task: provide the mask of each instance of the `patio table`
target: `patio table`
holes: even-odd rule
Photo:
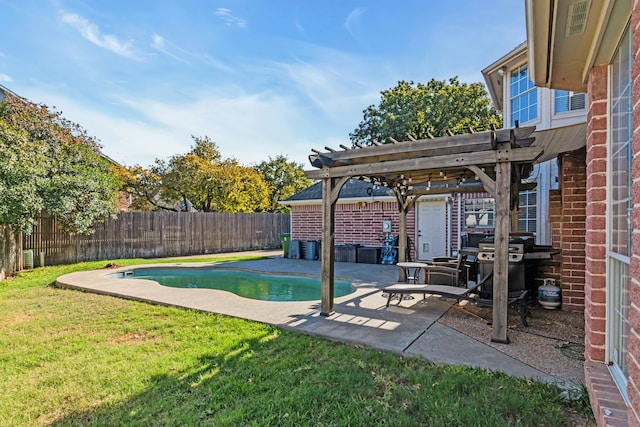
[[[430,266],[430,264],[419,262],[400,262],[395,264],[404,271],[405,277],[407,282],[418,283],[420,276],[420,272],[421,270]]]

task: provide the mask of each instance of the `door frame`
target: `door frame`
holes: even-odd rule
[[[448,203],[451,199],[451,195],[439,195],[437,196],[422,196],[416,203],[415,215],[414,238],[415,245],[414,246],[415,259],[418,261],[424,261],[424,259],[420,258],[421,252],[419,248],[419,238],[421,205],[422,206],[427,203],[433,203],[440,202],[444,207],[443,223],[446,227],[445,233],[444,250],[446,256],[451,256],[451,235],[452,231],[451,224],[452,220],[450,203]]]

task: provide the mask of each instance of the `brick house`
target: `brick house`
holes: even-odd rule
[[[383,222],[391,220],[391,234],[399,235],[399,213],[395,196],[388,188],[371,184],[357,179],[351,179],[342,187],[336,209],[336,244],[357,244],[375,246],[380,246],[384,237]],[[434,256],[447,256],[457,249],[459,231],[450,225],[458,218],[454,193],[435,197],[423,197],[407,217],[407,227],[409,239],[409,248],[412,259],[429,259]],[[281,202],[291,208],[291,238],[303,242],[321,239],[322,225],[321,211],[322,191],[322,183],[318,182]],[[435,230],[431,227],[425,227],[425,236],[415,226],[421,222],[434,221],[443,225]],[[422,254],[415,249],[422,243],[422,237],[438,244],[423,246]]]
[[[536,233],[536,243],[551,246],[561,251],[552,261],[544,263],[544,276],[554,278],[562,290],[562,308],[566,310],[584,311],[584,270],[585,262],[584,247],[586,192],[586,93],[540,87],[536,87],[529,77],[529,59],[526,41],[508,53],[485,68],[482,72],[494,105],[502,112],[505,125],[515,126],[517,121],[522,126],[536,125],[535,137],[550,139],[544,145],[549,147],[532,173],[536,181],[536,188],[521,194],[520,211],[521,218],[527,218],[527,212],[534,207],[536,220],[534,227],[526,228],[526,222],[521,220],[520,231],[532,231]]]
[[[525,0],[528,55],[530,78],[536,86],[560,90],[587,93],[586,151],[562,156],[560,194],[553,194],[550,216],[560,239],[564,269],[585,256],[584,270],[574,269],[569,273],[575,284],[584,283],[585,328],[585,375],[595,416],[599,425],[640,425],[640,236],[636,231],[640,225],[640,117],[635,110],[640,100],[640,62],[634,60],[640,46],[640,4],[636,1],[607,1],[585,0],[579,1]],[[584,192],[578,190],[583,180],[586,188]],[[583,297],[576,289],[575,300]],[[582,161],[587,168],[582,173]]]
[[[557,152],[584,147],[586,114],[584,93],[575,94],[564,91],[535,88],[527,78],[527,44],[523,43],[484,69],[483,74],[493,101],[499,111],[503,111],[504,121],[514,128],[516,119],[519,124],[537,126],[536,138],[549,138],[552,150],[536,165],[529,181],[536,183],[535,188],[520,192],[518,230],[535,233],[537,245],[551,245],[553,233],[550,220],[550,192],[559,192]],[[488,193],[457,193],[454,185],[448,193],[421,197],[407,216],[408,247],[410,259],[429,260],[436,256],[454,256],[461,247],[477,242],[484,235],[493,233],[495,201]],[[335,233],[336,244],[381,245],[383,220],[391,220],[393,234],[397,235],[399,214],[395,196],[389,189],[351,178],[341,190],[336,210]],[[321,239],[321,212],[322,190],[319,182],[281,202],[291,208],[292,239],[304,242]],[[561,262],[549,263],[547,275],[563,282]],[[567,291],[565,305],[569,308],[573,302],[572,291]],[[575,278],[567,277],[566,284],[570,283]],[[578,309],[584,308],[583,299]],[[518,109],[511,107],[517,102]]]

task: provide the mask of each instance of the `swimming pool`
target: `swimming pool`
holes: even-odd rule
[[[187,288],[212,289],[228,291],[245,298],[267,301],[304,301],[319,300],[321,296],[321,283],[319,278],[315,277],[270,274],[245,270],[187,268],[174,267],[170,268],[160,267],[158,268],[140,268],[112,274],[106,277],[122,279],[147,279],[155,281],[161,285],[176,288]],[[347,295],[355,291],[350,282],[334,280],[334,297],[338,297]]]

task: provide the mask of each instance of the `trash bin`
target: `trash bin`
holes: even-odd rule
[[[289,247],[288,257],[292,259],[302,259],[303,254],[302,247],[302,241],[300,240],[290,240]]]
[[[319,246],[320,242],[318,241],[308,241],[306,242],[305,253],[305,259],[308,260],[318,260],[319,258]]]
[[[281,233],[280,238],[284,253],[284,258],[288,258],[290,237],[291,237],[290,233]]]

